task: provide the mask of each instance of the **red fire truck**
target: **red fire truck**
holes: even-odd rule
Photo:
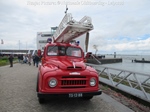
[[[69,42],[73,39],[78,37],[78,36],[83,34],[93,29],[93,25],[88,23],[90,22],[81,21],[77,23],[70,19],[69,20],[70,15],[66,14],[65,18],[64,16],[66,22],[66,18],[70,21],[65,23],[67,24],[66,25],[62,32],[59,28],[61,27],[61,23],[58,29],[61,32],[55,36],[57,37],[52,41],[52,39],[48,39],[48,43],[45,46],[44,51],[42,55],[42,60],[40,65],[38,69],[37,86],[37,94],[39,102],[40,103],[44,103],[45,100],[54,97],[58,97],[77,98],[90,99],[94,96],[96,95],[100,95],[102,92],[99,87],[99,79],[97,71],[93,68],[89,66],[87,66],[84,62],[84,53],[80,46],[79,47],[79,42],[71,43]],[[86,17],[87,21],[88,17]],[[57,30],[56,33],[58,33]],[[63,23],[64,25],[64,20]],[[85,23],[83,24],[80,23]]]

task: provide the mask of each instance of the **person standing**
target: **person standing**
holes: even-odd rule
[[[40,60],[40,58],[36,53],[35,58],[36,67],[38,67],[38,64]]]
[[[30,67],[31,64],[31,54],[28,55],[28,61]]]
[[[35,55],[32,56],[33,62],[33,66],[35,66]]]
[[[18,61],[20,64],[20,54],[18,54]]]
[[[23,63],[27,63],[27,57],[24,53],[23,58]]]
[[[14,55],[10,54],[9,58],[8,58],[10,63],[10,67],[13,67],[13,56]]]
[[[20,55],[21,64],[23,64],[23,54]]]

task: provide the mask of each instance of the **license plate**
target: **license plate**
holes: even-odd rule
[[[69,98],[75,98],[82,97],[82,93],[69,93]]]

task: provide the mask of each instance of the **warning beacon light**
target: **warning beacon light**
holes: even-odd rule
[[[79,43],[81,42],[77,41],[76,44],[76,46],[79,46]]]
[[[50,39],[49,37],[47,40],[48,43],[51,43],[52,41],[51,37]]]

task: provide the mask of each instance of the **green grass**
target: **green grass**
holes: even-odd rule
[[[8,57],[4,56],[6,57],[0,57],[0,66],[10,65],[9,64],[9,62]],[[18,58],[14,58],[13,63],[16,63],[17,59]]]
[[[8,65],[9,63],[8,58],[6,57],[0,57],[0,66]]]

